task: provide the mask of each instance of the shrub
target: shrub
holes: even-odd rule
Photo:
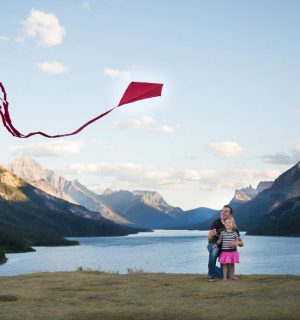
[[[7,260],[5,253],[5,252],[4,248],[0,247],[0,264],[6,262]]]

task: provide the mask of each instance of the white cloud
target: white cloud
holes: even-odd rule
[[[147,116],[145,116],[140,119],[132,119],[128,121],[120,122],[115,120],[111,126],[112,128],[123,129],[143,130],[146,131],[163,133],[170,134],[175,132],[175,130],[173,127],[166,125],[158,125],[156,121],[156,120],[151,117]]]
[[[274,154],[264,155],[261,158],[262,161],[268,163],[285,165],[289,165],[297,163],[299,160],[300,162],[300,143],[298,144],[296,144],[291,151],[290,154],[288,154],[284,152],[279,152]]]
[[[222,171],[207,169],[179,169],[168,167],[159,167],[134,163],[119,163],[102,162],[98,163],[91,163],[87,164],[79,163],[72,164],[60,170],[61,174],[66,175],[85,176],[92,175],[93,177],[100,176],[101,183],[99,189],[104,185],[116,188],[122,188],[126,187],[130,189],[140,188],[153,189],[181,188],[188,184],[195,184],[199,188],[207,190],[226,189],[234,190],[236,188],[240,188],[250,184],[255,185],[262,181],[269,180],[273,180],[279,176],[281,172],[277,170],[267,169],[241,169],[226,171]]]
[[[23,37],[19,37],[17,41],[19,42],[28,37],[33,38],[38,38],[38,44],[42,46],[47,47],[53,46],[61,44],[66,33],[65,29],[60,23],[58,18],[52,13],[47,13],[39,10],[31,9],[30,13],[26,20],[22,23],[24,36]]]
[[[16,42],[21,44],[25,42],[25,37],[23,36],[17,36],[15,39]]]
[[[69,67],[59,62],[51,62],[45,61],[37,64],[40,70],[47,73],[54,74],[58,74],[65,73],[68,71]]]
[[[104,70],[104,74],[112,78],[117,78],[119,77],[128,79],[129,77],[130,79],[130,73],[127,71],[121,71],[116,69],[106,68]]]
[[[112,145],[105,142],[106,141],[101,140],[98,138],[89,138],[91,139],[87,139],[87,143],[89,144],[93,144],[93,146],[100,148],[108,149],[112,149],[113,147]]]
[[[115,163],[101,162],[99,163],[81,164],[83,163],[72,164],[61,170],[62,174],[81,175],[91,175],[95,176],[98,175],[107,179],[113,181],[121,186],[128,185],[126,186],[144,187],[153,188],[174,187],[181,185],[180,179],[176,176],[176,172],[171,168],[164,168],[164,169],[153,166],[149,166],[133,163]]]
[[[174,133],[175,131],[175,129],[174,128],[167,125],[164,125],[157,131],[161,132],[166,133]]]
[[[2,41],[5,42],[3,41],[8,41],[11,39],[9,37],[5,36],[0,36],[0,42]]]
[[[300,155],[300,143],[296,145],[295,146],[293,150],[294,153],[298,154],[299,153]]]
[[[91,5],[90,1],[84,1],[83,5],[82,6],[83,8],[89,11],[91,10]]]
[[[237,156],[240,152],[242,149],[238,143],[236,142],[226,141],[224,142],[214,143],[210,143],[208,146],[208,148],[214,152],[217,156],[228,158]]]
[[[70,141],[59,139],[60,140],[48,141],[40,143],[25,145],[10,145],[7,150],[13,155],[25,155],[35,157],[58,157],[70,155],[79,154],[86,145],[83,140],[74,141]]]

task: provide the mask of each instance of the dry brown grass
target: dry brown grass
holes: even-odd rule
[[[300,277],[294,276],[243,276],[237,281],[208,283],[205,275],[164,274],[144,273],[140,271],[132,271],[125,275],[90,271],[42,273],[10,277],[0,277],[0,319],[23,320],[63,320],[128,319],[132,320],[153,319],[181,319],[252,319],[300,319]]]

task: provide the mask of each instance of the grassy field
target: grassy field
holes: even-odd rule
[[[205,275],[166,274],[133,272],[123,275],[91,271],[40,273],[9,277],[0,277],[0,319],[23,320],[33,320],[66,319],[70,320],[127,319],[133,320],[152,319],[222,319],[300,319],[300,277],[294,276],[264,276],[260,275],[242,276],[236,281],[208,283]]]

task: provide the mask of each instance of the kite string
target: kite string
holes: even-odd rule
[[[76,130],[70,133],[66,134],[50,135],[45,133],[41,131],[32,132],[26,135],[22,134],[13,126],[9,113],[9,104],[6,100],[7,95],[4,87],[2,83],[0,81],[0,88],[2,91],[3,95],[3,99],[1,98],[4,111],[3,113],[0,105],[0,113],[2,120],[3,123],[6,128],[13,136],[21,138],[28,138],[35,135],[41,135],[48,138],[56,138],[69,136],[74,135],[78,133],[84,129],[84,128],[101,118],[113,111],[113,110],[118,107],[113,107],[113,108],[105,112],[90,120],[84,124]]]
[[[113,107],[113,108],[105,112],[90,120],[76,130],[70,133],[66,134],[53,135],[49,135],[40,131],[36,132],[32,132],[26,135],[22,135],[21,138],[28,138],[34,135],[38,135],[38,134],[48,138],[56,138],[69,136],[74,135],[78,133],[84,129],[84,128],[101,118],[113,111],[113,110],[118,107]]]

